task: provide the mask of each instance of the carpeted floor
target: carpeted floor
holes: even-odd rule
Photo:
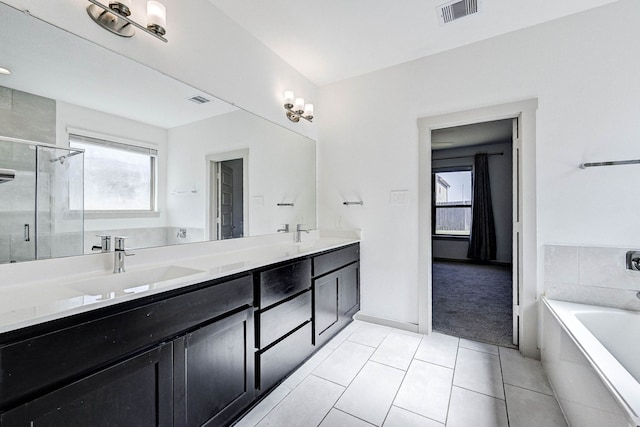
[[[511,267],[472,264],[442,261],[433,261],[433,330],[451,335],[506,347],[514,347],[512,341],[512,284]]]

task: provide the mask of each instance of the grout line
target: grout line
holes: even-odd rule
[[[505,409],[507,420],[507,427],[511,426],[511,422],[509,414],[509,407],[506,398],[506,392],[504,380],[504,376],[502,358],[500,351],[498,351],[499,362],[500,364],[500,369],[502,384],[503,396],[504,394]]]
[[[503,384],[506,385],[535,393],[540,394],[544,396],[555,397],[553,394],[550,394],[536,390],[531,389],[523,386],[512,384],[504,382]],[[505,393],[506,395],[506,391],[505,389]]]
[[[362,421],[369,425],[374,426],[376,425],[367,421],[352,414],[335,407],[335,406],[331,409],[335,409],[335,410],[343,413],[357,419]]]

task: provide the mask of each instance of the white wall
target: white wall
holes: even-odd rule
[[[248,220],[245,224],[245,236],[251,235],[272,234],[284,224],[304,223],[312,227],[316,227],[316,195],[315,191],[316,169],[315,156],[316,148],[314,142],[244,111],[237,111],[175,128],[169,130],[168,196],[167,207],[170,213],[169,224],[176,227],[194,227],[204,228],[207,221],[207,156],[226,152],[249,149],[248,168]],[[276,203],[292,203],[295,207],[278,207]],[[197,193],[170,194],[195,189]],[[262,203],[257,202],[258,197]]]
[[[513,210],[512,193],[512,143],[490,144],[433,151],[432,164],[433,168],[456,166],[473,166],[473,156],[477,153],[485,152],[492,153],[504,153],[500,156],[489,156],[489,172],[493,213],[496,236],[496,261],[506,263],[512,263],[512,214]],[[469,243],[469,239],[459,239],[435,238],[433,242],[433,257],[438,258],[466,260]],[[441,160],[449,157],[460,157],[469,156],[462,159]]]
[[[137,35],[129,39],[114,35],[96,25],[87,14],[86,7],[90,4],[85,0],[60,0],[52,1],[30,0],[1,0],[6,3],[80,36],[138,61],[195,87],[262,116],[302,134],[315,139],[317,135],[317,125],[308,123],[293,124],[285,117],[282,99],[283,89],[292,89],[310,102],[317,104],[318,96],[316,87],[274,53],[220,11],[209,0],[162,0],[167,9],[167,44],[137,30]],[[146,13],[146,2],[134,0],[131,17],[144,24]]]
[[[317,116],[323,118],[319,136],[319,206],[321,227],[353,227],[362,229],[362,310],[365,314],[417,324],[418,266],[418,143],[417,118],[499,104],[523,99],[538,98],[536,150],[538,254],[545,243],[556,242],[633,246],[640,240],[640,227],[633,227],[640,205],[640,200],[629,196],[629,183],[638,170],[633,166],[580,170],[577,165],[585,161],[638,158],[640,102],[640,56],[636,54],[640,30],[636,18],[640,13],[640,2],[624,0],[601,8],[327,86],[322,88]],[[405,188],[410,194],[408,205],[391,205],[388,192]],[[357,209],[340,206],[345,194],[361,194],[366,205]],[[544,288],[538,283],[538,294]]]

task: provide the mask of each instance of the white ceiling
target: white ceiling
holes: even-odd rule
[[[208,0],[310,80],[319,86],[437,53],[569,15],[616,1],[610,0],[482,0],[482,11],[440,27],[435,7],[447,2],[443,0],[323,0],[318,2],[293,0]]]

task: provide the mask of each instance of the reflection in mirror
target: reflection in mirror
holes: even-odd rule
[[[59,246],[56,251],[44,252],[38,258],[90,253],[93,246],[100,245],[101,234],[128,236],[128,247],[137,248],[276,233],[285,224],[303,223],[312,228],[316,226],[315,162],[315,142],[131,60],[0,3],[0,66],[11,69],[12,75],[0,75],[0,136],[25,140],[83,151],[84,174],[73,181],[84,184],[84,198],[68,188],[56,200],[56,208],[64,210],[60,217],[70,218],[74,212],[81,212],[82,242]],[[0,262],[19,261],[27,258],[1,254],[9,252],[5,231],[0,228]],[[52,221],[51,226],[61,232],[69,226]],[[52,199],[51,189],[45,189],[42,197]],[[18,206],[17,200],[2,207]]]

